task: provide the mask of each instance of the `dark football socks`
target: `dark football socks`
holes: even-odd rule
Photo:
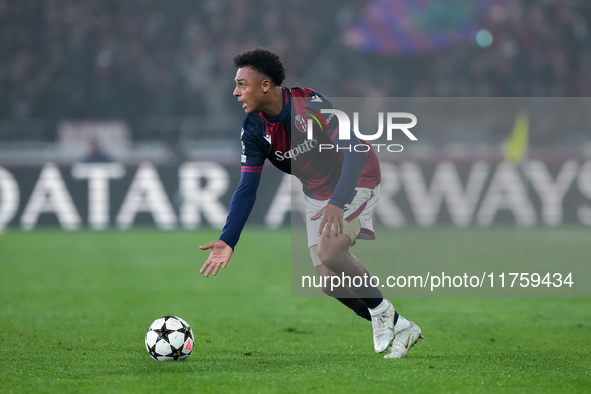
[[[351,286],[350,288],[352,292],[358,296],[361,301],[365,304],[367,308],[375,308],[383,301],[383,297],[381,292],[378,287],[375,287],[370,284],[370,280],[371,276],[367,270],[365,270],[367,280],[364,280],[361,286]]]

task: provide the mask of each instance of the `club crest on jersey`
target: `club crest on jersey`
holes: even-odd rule
[[[299,114],[295,116],[294,122],[297,129],[301,132],[305,134],[307,131],[307,127],[306,122],[303,117]]]

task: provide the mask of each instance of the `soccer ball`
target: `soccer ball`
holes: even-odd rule
[[[194,336],[191,328],[187,322],[181,318],[174,316],[164,316],[155,320],[149,327],[146,333],[145,340],[146,349],[152,358],[158,361],[173,360],[182,360],[188,357],[192,352],[194,341]]]

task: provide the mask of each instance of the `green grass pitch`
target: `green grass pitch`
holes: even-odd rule
[[[162,232],[150,230],[90,232],[35,231],[31,232],[8,231],[0,235],[0,387],[2,392],[180,392],[329,392],[518,392],[591,392],[591,299],[393,299],[398,309],[421,326],[426,338],[411,350],[407,359],[386,360],[373,352],[370,323],[352,317],[352,313],[331,299],[295,299],[290,297],[290,232],[250,228],[245,231],[231,264],[216,277],[204,278],[197,273],[208,255],[197,247],[216,238],[219,233],[211,230]],[[155,318],[168,314],[181,316],[191,324],[197,340],[192,355],[183,362],[156,362],[150,358],[143,345],[146,328]],[[432,252],[420,244],[444,245],[446,237],[494,235],[496,247],[510,255],[524,237],[514,237],[514,231],[483,230],[396,230],[394,236],[420,260]],[[587,228],[532,230],[527,236],[529,248],[549,243],[545,233],[551,230],[558,238],[580,240],[564,244],[560,258],[591,259]]]

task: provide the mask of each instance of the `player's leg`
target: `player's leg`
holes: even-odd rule
[[[343,274],[351,276],[357,276],[369,275],[361,262],[348,252],[360,234],[365,239],[373,239],[373,231],[371,217],[379,199],[379,186],[375,190],[359,189],[355,198],[348,208],[350,215],[345,218],[343,236],[333,237],[336,242],[324,242],[320,245],[324,248],[322,256],[331,266],[325,265],[317,254],[318,250],[313,246],[321,244],[321,238],[318,234],[320,220],[312,221],[309,218],[316,214],[326,203],[306,198],[306,207],[308,243],[311,252],[316,252],[311,256],[316,265],[323,265],[318,275],[328,275]],[[340,301],[355,311],[362,302],[371,316],[373,331],[374,346],[377,353],[386,350],[397,333],[401,334],[401,343],[392,348],[392,352],[387,357],[397,358],[405,356],[409,348],[422,336],[419,329],[418,338],[412,326],[404,325],[408,320],[399,317],[391,303],[383,298],[379,289],[371,287],[349,289],[350,293],[344,292],[337,294],[342,296]],[[406,343],[406,351],[402,352],[394,349],[401,349]],[[362,220],[364,233],[362,235],[361,222]],[[403,341],[405,337],[409,337],[409,341]]]
[[[319,276],[322,278],[326,277],[328,279],[336,274],[323,265],[318,255],[318,245],[320,241],[319,230],[320,220],[311,220],[310,218],[316,214],[322,207],[326,205],[327,201],[317,201],[305,196],[306,215],[307,219],[306,224],[309,251],[313,263]],[[346,286],[336,290],[323,285],[323,292],[328,295],[335,298],[352,310],[359,316],[371,321],[371,316],[366,305]],[[323,283],[332,283],[323,281]]]
[[[356,257],[349,253],[349,249],[354,240],[352,236],[359,231],[351,231],[359,228],[359,219],[355,219],[351,222],[344,222],[344,232],[336,237],[321,236],[318,252],[322,264],[340,277],[346,276],[351,279],[350,291],[366,305],[372,318],[373,338],[375,351],[379,353],[388,349],[395,336],[395,326],[398,316],[392,304],[383,298],[382,294],[378,287],[372,286],[369,280],[370,276],[364,266]]]
[[[369,275],[367,271],[360,261],[349,253],[349,248],[355,241],[361,230],[360,220],[356,218],[353,220],[344,222],[344,232],[340,236],[327,238],[318,236],[319,221],[313,221],[307,225],[308,235],[310,247],[311,258],[315,266],[323,265],[324,269],[331,272],[330,276],[336,275],[342,280],[345,275],[348,282],[344,285],[339,298],[359,298],[369,308],[373,308],[380,304],[383,300],[381,293],[377,288],[369,286],[362,286],[358,288],[353,288],[354,281],[356,285],[357,278],[364,278],[365,284],[369,281]]]
[[[371,322],[371,316],[367,307],[364,302],[359,299],[348,287],[344,286],[332,287],[332,283],[337,284],[337,280],[333,281],[330,278],[337,275],[321,263],[317,250],[317,245],[315,245],[310,248],[310,254],[317,273],[321,279],[322,287],[322,291],[329,296],[336,299],[353,311],[359,316]]]
[[[373,226],[371,218],[379,200],[380,190],[378,185],[374,190],[366,189],[357,189],[357,194],[349,206],[344,221],[343,238],[349,237],[349,243],[343,241],[330,242],[331,238],[321,237],[320,246],[323,258],[327,259],[328,267],[336,273],[356,272],[358,275],[362,270],[369,278],[369,274],[360,261],[348,251],[358,237],[369,239],[374,239]],[[398,314],[392,304],[387,300],[383,299],[380,290],[371,286],[351,287],[352,292],[357,296],[368,306],[372,319],[374,345],[376,352],[383,352],[392,343],[391,351],[386,358],[398,358],[406,356],[407,351],[422,337],[422,332],[418,326]],[[332,237],[337,239],[342,237]]]

